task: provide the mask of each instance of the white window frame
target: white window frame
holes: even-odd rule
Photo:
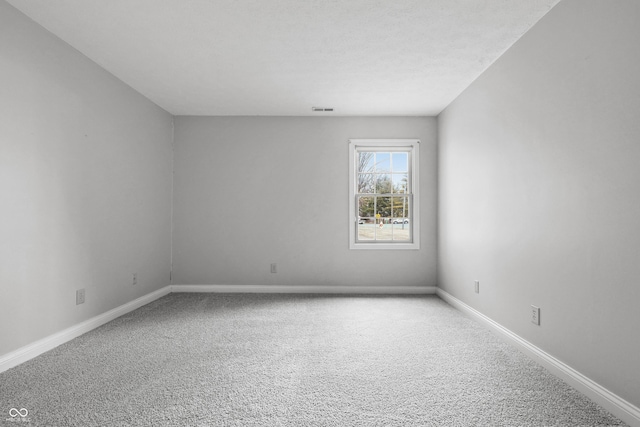
[[[420,229],[419,166],[419,140],[415,139],[349,139],[349,249],[394,249],[415,250],[420,249]],[[385,151],[386,150],[391,152],[409,149],[411,154],[409,163],[410,195],[412,197],[411,210],[409,214],[409,224],[412,228],[411,232],[412,240],[408,242],[403,241],[395,242],[384,241],[378,242],[373,241],[361,242],[357,241],[359,214],[357,204],[356,181],[358,155],[358,151]]]

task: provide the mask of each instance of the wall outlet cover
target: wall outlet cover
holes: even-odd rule
[[[540,325],[540,308],[536,306],[532,305],[531,306],[531,322],[536,325]]]
[[[84,303],[85,301],[85,290],[84,288],[76,291],[76,305],[79,305]]]

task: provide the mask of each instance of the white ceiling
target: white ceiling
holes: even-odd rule
[[[173,115],[437,115],[480,74],[560,0],[6,0],[11,4]],[[312,106],[335,108],[335,113],[312,113]]]

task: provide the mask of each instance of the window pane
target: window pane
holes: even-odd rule
[[[408,176],[405,172],[405,174],[393,174],[392,177],[393,192],[402,194],[407,193],[408,180]]]
[[[395,221],[408,223],[409,211],[408,197],[395,197],[392,199],[393,203],[392,216]]]
[[[381,225],[379,220],[376,229],[376,240],[380,241],[381,240],[385,240],[389,241],[392,240],[392,224],[389,223],[389,219],[386,217]]]
[[[404,152],[393,152],[392,155],[392,164],[393,172],[408,172],[408,153]]]
[[[359,152],[358,163],[358,172],[374,172],[374,163],[375,161],[374,156],[375,152]]]
[[[376,204],[376,218],[379,220],[377,221],[379,224],[381,219],[385,223],[389,222],[391,215],[391,197],[377,197]]]
[[[377,152],[376,155],[375,167],[377,173],[391,172],[391,153]]]
[[[391,176],[386,174],[376,174],[377,179],[376,182],[376,193],[381,194],[390,194],[392,189]]]
[[[410,241],[410,224],[392,224],[393,230],[393,241]]]
[[[368,222],[361,223],[359,222],[357,226],[358,240],[363,241],[369,240],[371,241],[375,240],[375,231],[376,225],[373,223],[366,223]]]
[[[370,221],[375,217],[375,197],[360,197],[358,201],[358,207],[359,211],[358,215],[360,220],[365,220],[365,222]]]
[[[362,173],[358,174],[357,193],[361,194],[366,193],[375,193],[375,183],[376,175],[369,173]]]

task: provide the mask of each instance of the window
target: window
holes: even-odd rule
[[[419,249],[419,240],[418,155],[419,141],[406,139],[351,139],[349,143],[349,228],[351,249]]]

